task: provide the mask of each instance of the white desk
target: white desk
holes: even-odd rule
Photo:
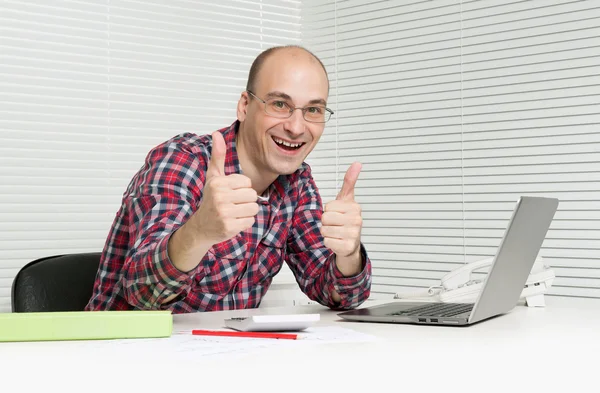
[[[97,354],[76,342],[0,343],[0,390],[17,382],[24,392],[57,385],[65,391],[91,392],[98,391],[130,392],[136,390],[158,391],[168,387],[170,391],[212,392],[233,391],[269,392],[306,391],[369,392],[387,390],[396,392],[411,391],[435,391],[480,392],[497,391],[534,392],[575,391],[595,392],[600,388],[600,302],[549,298],[545,308],[527,308],[520,305],[508,314],[468,327],[449,327],[341,322],[336,312],[317,306],[245,310],[229,312],[200,313],[174,316],[174,330],[190,330],[194,328],[220,328],[225,317],[265,313],[321,313],[321,326],[334,324],[380,337],[376,342],[321,344],[302,347],[293,352],[284,347],[273,347],[259,353],[230,359],[199,359],[193,362],[138,355],[128,350],[126,345],[115,347],[110,356]]]

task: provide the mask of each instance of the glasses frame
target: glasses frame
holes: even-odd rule
[[[328,122],[331,118],[334,113],[332,110],[325,106],[324,107],[327,112],[329,112],[329,116],[326,120],[321,122],[317,121],[308,120],[305,116],[307,107],[291,107],[286,104],[290,108],[288,117],[278,117],[271,114],[267,112],[266,107],[267,109],[267,101],[262,99],[250,90],[246,90],[249,94],[260,101],[264,104],[264,110],[267,115],[277,118],[285,119],[290,118],[295,110],[299,109],[301,110],[303,119],[308,122],[313,123],[320,124],[324,124]],[[314,106],[316,105],[311,105]],[[307,106],[310,107],[312,106]]]

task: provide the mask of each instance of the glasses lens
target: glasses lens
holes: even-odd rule
[[[270,100],[265,103],[265,109],[268,114],[275,117],[284,118],[290,117],[291,113],[290,107],[285,101],[277,100]]]
[[[265,101],[265,111],[268,115],[279,118],[287,118],[291,117],[292,111],[292,106],[285,101],[275,99]],[[323,106],[312,106],[304,108],[303,113],[304,119],[309,122],[322,123],[326,122],[331,118],[331,113]]]
[[[326,122],[329,118],[330,113],[329,113],[324,106],[312,106],[305,108],[304,117],[307,121],[312,122]]]

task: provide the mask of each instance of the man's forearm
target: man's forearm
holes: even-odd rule
[[[197,233],[195,237],[185,224],[173,234],[169,240],[167,249],[169,258],[175,267],[182,272],[186,273],[195,269],[198,265],[211,246],[208,242],[199,239]],[[168,303],[177,297],[179,294],[173,294],[165,299],[162,304]]]
[[[173,234],[169,240],[168,247],[168,254],[171,261],[176,268],[183,272],[189,272],[195,269],[212,245],[207,241],[201,238],[197,231],[190,230],[188,225],[184,224]]]
[[[335,258],[335,262],[339,271],[346,277],[350,277],[356,275],[361,272],[363,267],[363,263],[361,255],[361,251],[360,246],[354,254],[345,257],[336,255]]]

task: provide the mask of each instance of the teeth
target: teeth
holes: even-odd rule
[[[293,148],[295,148],[300,147],[303,143],[292,144],[274,137],[273,136],[274,141],[278,144]]]

